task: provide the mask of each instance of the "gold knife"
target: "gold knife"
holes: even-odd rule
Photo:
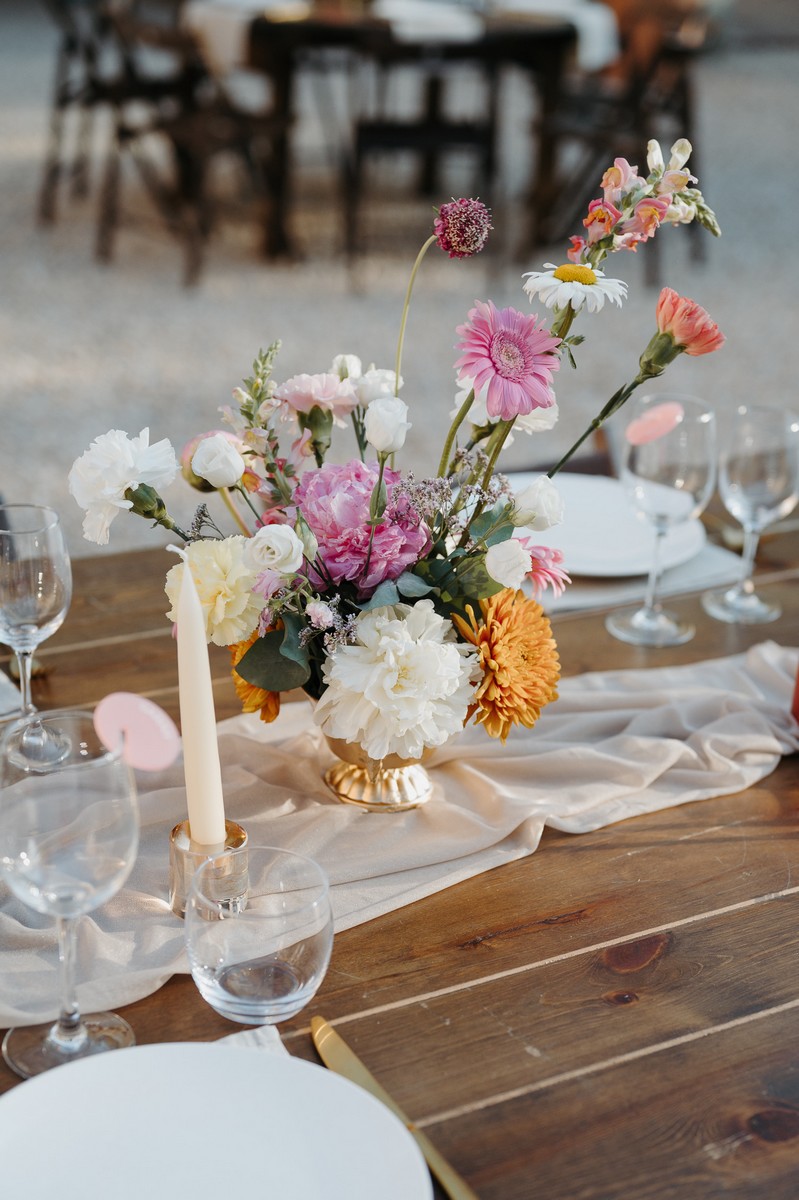
[[[377,1098],[402,1121],[419,1146],[430,1170],[452,1200],[479,1200],[476,1194],[440,1153],[423,1132],[419,1130],[378,1082],[348,1045],[323,1017],[311,1017],[311,1034],[318,1053],[326,1066],[357,1084]]]

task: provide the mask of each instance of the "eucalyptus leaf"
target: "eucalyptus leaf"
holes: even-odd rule
[[[396,585],[400,594],[405,597],[417,598],[426,596],[433,590],[432,586],[412,572],[406,571],[401,574],[396,581]]]
[[[400,598],[397,586],[392,580],[384,580],[377,588],[369,600],[360,606],[363,611],[368,611],[377,608],[398,603]]]
[[[291,640],[297,635],[289,632],[288,656],[283,651],[288,631],[275,630],[256,640],[237,665],[235,670],[246,682],[265,690],[278,692],[302,687],[310,677],[311,671],[307,653],[298,645],[294,647]]]

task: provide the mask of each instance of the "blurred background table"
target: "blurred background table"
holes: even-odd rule
[[[337,936],[328,977],[308,1009],[280,1029],[289,1052],[316,1062],[307,1022],[317,1012],[333,1020],[363,1059],[485,1200],[656,1198],[794,1200],[799,1172],[799,1089],[791,1049],[799,1034],[799,1000],[795,980],[799,759],[794,755],[748,792],[658,812],[577,837],[547,830],[536,853]],[[92,705],[111,690],[141,691],[177,717],[176,657],[161,584],[172,557],[159,550],[76,560],[74,603],[64,627],[40,651],[46,674],[35,683],[39,706]],[[601,614],[557,616],[554,626],[565,673],[690,662],[739,652],[766,638],[799,646],[799,536],[786,533],[763,542],[759,587],[783,604],[783,617],[771,627],[726,626],[706,618],[695,595],[673,602],[697,622],[696,640],[669,652],[624,646],[605,633]],[[157,993],[122,1010],[140,1041],[214,1040],[236,1030],[202,1002],[189,976],[176,976]],[[238,712],[225,652],[212,651],[218,718]],[[0,1065],[0,1091],[20,1082]]]

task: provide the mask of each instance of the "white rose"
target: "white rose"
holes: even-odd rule
[[[195,474],[204,479],[215,488],[231,487],[238,483],[245,471],[245,464],[243,458],[224,434],[216,434],[201,440],[191,460],[191,467]]]
[[[380,453],[393,453],[401,449],[405,442],[406,434],[411,425],[407,420],[408,408],[404,401],[392,396],[384,396],[372,401],[367,408],[364,418],[364,427],[367,440],[372,447]]]
[[[524,488],[514,497],[513,525],[518,526],[526,526],[533,530],[540,531],[561,523],[564,515],[563,501],[555,485],[546,475],[542,475]]]
[[[361,360],[358,356],[349,354],[341,354],[335,356],[328,371],[343,380],[347,379],[356,380],[362,376],[362,364]]]
[[[518,540],[512,538],[489,547],[486,554],[485,565],[489,575],[497,582],[508,588],[518,589],[531,568],[532,564],[531,555]]]
[[[373,400],[383,397],[394,397],[404,381],[400,377],[398,386],[396,380],[396,374],[393,370],[371,367],[359,378],[353,381],[360,405],[365,406],[370,404]]]
[[[286,525],[269,525],[258,530],[256,534],[247,541],[244,551],[244,562],[254,572],[272,571],[279,575],[288,576],[295,574],[302,565],[304,554],[304,544],[291,527]]]

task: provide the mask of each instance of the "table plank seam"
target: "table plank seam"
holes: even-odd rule
[[[698,1041],[706,1037],[714,1036],[753,1022],[776,1016],[799,1007],[799,996],[774,1007],[747,1014],[716,1025],[697,1030],[580,1068],[569,1071],[461,1106],[414,1120],[415,1126],[425,1128],[462,1117],[566,1083],[595,1074]]]
[[[501,971],[380,1005],[328,1019],[331,1026],[337,1026],[434,1000],[523,974],[538,969],[559,964],[579,957],[636,941],[726,915],[799,894],[798,885],[669,922],[582,947]],[[310,1035],[310,1025],[288,1032],[283,1035],[283,1041]]]

